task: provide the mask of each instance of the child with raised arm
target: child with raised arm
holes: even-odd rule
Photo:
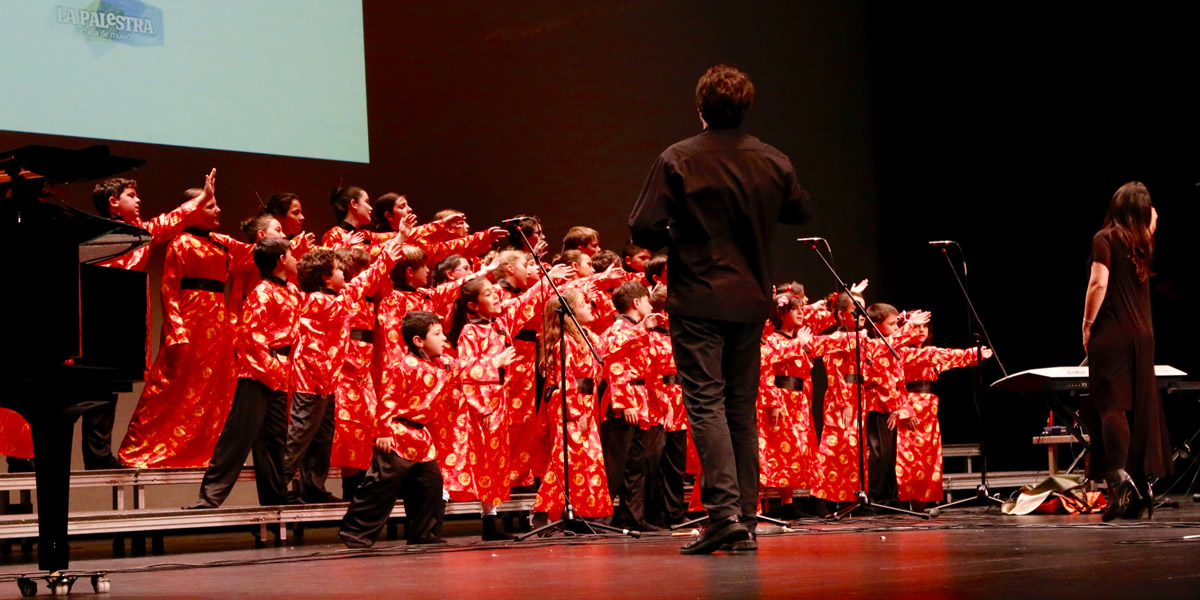
[[[437,413],[445,410],[452,397],[451,391],[463,374],[462,363],[445,358],[446,340],[439,318],[427,311],[413,311],[405,315],[400,330],[409,351],[400,363],[385,371],[374,429],[374,447],[370,468],[355,492],[338,533],[346,545],[351,548],[372,546],[393,511],[397,497],[403,497],[406,518],[405,536],[409,544],[445,543],[438,530],[444,514],[443,483],[434,436],[431,431]]]
[[[203,194],[189,202],[185,202],[176,209],[147,221],[142,220],[136,180],[116,178],[106,180],[94,186],[92,198],[98,214],[103,217],[121,221],[144,229],[151,234],[151,243],[111,259],[101,262],[101,266],[145,272],[152,246],[162,244],[176,237],[188,225],[205,220],[205,216],[196,214],[199,208],[214,192],[216,169],[212,169],[206,178]],[[123,464],[112,454],[112,431],[115,417],[117,394],[104,394],[104,400],[111,400],[82,413],[82,451],[85,469],[100,469],[123,468]],[[151,364],[151,330],[150,290],[147,279],[146,298],[145,368],[149,371]]]
[[[227,415],[236,382],[233,340],[234,331],[227,310],[224,292],[227,278],[248,259],[253,246],[212,231],[220,224],[220,208],[214,195],[210,195],[198,213],[206,217],[204,222],[192,216],[193,224],[170,243],[163,269],[161,288],[163,311],[162,343],[119,450],[119,458],[126,465],[139,468],[182,467],[203,467],[210,457]],[[205,194],[201,189],[186,191],[181,201],[186,204]]]
[[[590,337],[603,359],[643,337],[648,329],[661,326],[663,321],[661,315],[653,314],[642,320],[638,327],[628,329],[621,335],[602,341],[586,327],[593,319],[591,308],[580,292],[568,287],[563,294],[583,329],[576,328],[572,320],[567,319],[563,328],[559,327],[559,298],[553,297],[547,302],[544,314],[544,334],[539,363],[547,378],[545,406],[549,417],[546,435],[551,442],[549,461],[533,506],[535,528],[543,525],[551,518],[557,519],[565,507],[563,425],[565,420],[567,433],[567,454],[570,465],[571,478],[569,485],[571,503],[579,515],[585,517],[604,517],[613,514],[603,459],[603,453],[596,421],[598,381],[602,374],[601,366],[595,362],[584,340]],[[566,381],[562,381],[559,343],[566,344]],[[562,393],[565,388],[567,413],[564,415]]]
[[[224,502],[236,481],[248,454],[253,453],[256,484],[260,505],[283,504],[286,499],[286,486],[283,474],[284,451],[287,428],[290,354],[297,337],[297,318],[301,301],[300,291],[287,280],[296,274],[296,261],[291,255],[289,242],[281,239],[263,239],[255,245],[253,257],[263,279],[246,301],[237,338],[238,352],[238,380],[230,410],[201,485],[197,502],[188,508],[215,508]]]
[[[342,368],[335,378],[334,405],[336,409],[334,434],[329,466],[341,468],[343,498],[349,499],[370,464],[373,440],[372,431],[377,398],[372,372],[375,349],[376,296],[388,283],[385,279],[354,302],[349,312],[346,323],[349,334]],[[335,259],[343,268],[344,277],[352,280],[370,266],[370,255],[361,248],[342,248],[335,251]]]
[[[939,398],[934,392],[934,385],[944,370],[978,365],[978,358],[989,359],[994,355],[990,348],[948,349],[927,345],[930,325],[923,323],[912,326],[912,344],[898,349],[903,357],[905,389],[912,416],[907,425],[897,429],[896,454],[896,474],[900,501],[912,501],[914,509],[921,510],[925,502],[935,502],[943,499],[942,470],[943,466],[942,447],[938,408]]]
[[[301,290],[305,295],[298,317],[299,325],[290,365],[291,402],[284,468],[285,481],[290,481],[297,473],[301,474],[299,496],[289,495],[289,502],[320,502],[339,501],[322,487],[328,472],[335,422],[333,402],[337,375],[341,371],[350,334],[347,321],[355,305],[387,275],[400,253],[405,231],[380,246],[380,255],[373,265],[347,283],[333,250],[322,248],[313,249],[299,262],[298,273]]]
[[[511,450],[509,432],[508,401],[505,397],[505,369],[495,370],[494,378],[462,385],[462,394],[468,410],[470,461],[475,494],[483,506],[483,540],[504,540],[513,538],[501,526],[497,517],[496,506],[509,499],[511,487],[509,461]],[[508,357],[504,366],[510,364],[515,353],[511,341],[513,336],[524,324],[523,316],[531,306],[534,312],[540,311],[546,300],[539,283],[535,283],[514,302],[502,306],[492,284],[484,277],[472,279],[463,284],[451,320],[451,327],[448,337],[471,379],[479,380],[477,372],[484,372],[503,355]]]

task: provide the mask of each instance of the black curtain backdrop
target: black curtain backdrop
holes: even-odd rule
[[[1145,181],[1161,214],[1154,297],[1160,362],[1200,371],[1186,308],[1197,299],[1187,227],[1194,221],[1200,170],[1196,140],[1195,52],[1184,15],[1140,9],[1100,14],[1094,9],[895,4],[866,0],[839,3],[636,0],[588,3],[525,2],[364,2],[371,164],[358,164],[0,131],[0,150],[35,143],[74,147],[107,142],[114,153],[148,160],[136,173],[145,217],[169,210],[183,189],[201,184],[208,167],[216,166],[224,232],[237,235],[237,222],[256,211],[256,198],[288,190],[301,194],[310,230],[319,235],[333,225],[327,194],[338,182],[364,187],[373,197],[392,190],[406,194],[424,220],[446,206],[464,210],[476,229],[521,212],[540,214],[552,242],[577,223],[599,229],[603,246],[617,250],[627,237],[625,219],[656,155],[669,144],[700,131],[693,101],[695,80],[718,61],[739,65],[754,78],[758,97],[744,128],[788,154],[815,201],[810,225],[784,229],[776,244],[779,281],[799,279],[813,298],[833,290],[833,281],[796,236],[826,236],[834,247],[836,265],[850,281],[870,277],[867,299],[934,311],[935,344],[967,344],[965,309],[943,260],[925,242],[953,238],[966,248],[972,293],[1009,371],[1080,363],[1079,325],[1089,243],[1117,186],[1131,179]],[[985,395],[993,468],[1038,468],[1044,461],[1028,440],[1045,422],[1045,408],[1019,399]],[[966,371],[944,376],[942,418],[947,443],[977,439]],[[90,208],[90,183],[56,189],[72,205]],[[99,80],[137,83],[137,73],[91,74]],[[156,283],[164,251],[159,249],[150,266]],[[988,365],[985,381],[999,377],[998,368]],[[80,98],[81,111],[96,105],[95,99]],[[238,90],[230,89],[227,101],[236,108]],[[289,89],[280,89],[278,102],[289,102]]]

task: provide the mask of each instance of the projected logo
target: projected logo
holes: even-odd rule
[[[137,0],[100,0],[85,8],[56,6],[56,17],[59,24],[73,27],[76,32],[86,37],[137,46],[163,46],[163,15],[161,9],[146,4]]]

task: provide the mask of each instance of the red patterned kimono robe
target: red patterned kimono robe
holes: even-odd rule
[[[599,378],[603,371],[595,362],[586,345],[569,335],[564,335],[567,344],[566,393],[566,426],[568,439],[567,452],[570,462],[570,500],[578,514],[585,517],[611,516],[613,510],[605,470],[597,419],[597,397],[580,389],[580,380],[592,378],[594,391],[599,387]],[[557,519],[565,507],[562,479],[564,471],[563,430],[563,400],[560,394],[561,368],[555,364],[546,375],[547,398],[545,405],[549,425],[546,434],[551,444],[548,467],[543,476],[532,511],[548,513],[549,519]],[[629,344],[640,342],[647,332],[641,328],[630,328],[622,331],[621,335],[594,339],[597,350],[605,360]]]
[[[28,459],[34,456],[30,425],[21,415],[7,408],[0,408],[0,455]]]
[[[938,501],[943,499],[942,473],[942,442],[938,417],[938,396],[932,393],[907,392],[908,400],[912,413],[911,429],[903,426],[897,428],[897,462],[896,469],[900,500]],[[906,384],[918,382],[935,382],[944,370],[978,364],[975,349],[947,349],[927,346],[919,348],[910,347],[899,349],[904,359],[904,378]]]
[[[371,369],[380,371],[373,379],[380,384],[376,393],[382,393],[383,372],[398,367],[408,353],[407,345],[401,336],[401,325],[405,314],[414,310],[433,312],[441,319],[444,327],[448,325],[446,319],[463,281],[459,280],[446,283],[433,289],[396,289],[379,303],[375,335],[375,357]],[[439,465],[442,471],[444,484],[454,500],[468,500],[472,498],[474,486],[467,462],[469,429],[460,391],[456,388],[449,397],[444,410],[439,411],[434,427],[434,443],[438,445]],[[448,348],[446,353],[453,355],[454,351]]]
[[[809,395],[811,388],[811,362],[804,348],[798,346],[792,338],[777,331],[765,339],[761,349],[761,372],[758,408],[758,420],[760,463],[760,482],[762,486],[792,489],[810,487],[812,466],[816,449],[816,440],[812,422]],[[800,381],[800,391],[776,387],[776,376],[793,377]],[[773,428],[770,423],[770,412],[779,407],[781,414],[778,425]]]
[[[512,342],[516,352],[515,361],[506,369],[505,384],[505,396],[507,400],[510,432],[510,486],[532,486],[534,473],[543,471],[547,461],[544,435],[545,425],[538,421],[536,411],[536,364],[538,340],[542,322],[541,312],[528,305],[518,320],[525,320],[523,326],[513,337]],[[519,291],[505,287],[506,283],[502,280],[496,290],[502,303],[518,302]]]
[[[819,351],[811,352],[813,356],[822,356],[827,376],[827,386],[823,407],[823,429],[813,471],[812,495],[829,501],[844,502],[853,501],[860,487],[859,466],[859,438],[858,423],[860,408],[858,403],[857,384],[848,380],[855,375],[855,337],[843,334],[841,338],[825,337],[829,345]],[[858,340],[863,357],[870,350],[866,339]],[[848,419],[846,408],[850,408]],[[820,346],[814,341],[814,347]]]
[[[428,462],[438,459],[438,446],[432,428],[438,417],[452,399],[451,389],[462,382],[461,377],[465,375],[461,362],[443,357],[429,359],[409,354],[395,368],[384,371],[375,423],[371,430],[373,438],[392,437],[394,441],[394,452],[406,460],[417,462]]]
[[[605,359],[606,398],[602,398],[600,419],[605,418],[604,404],[611,405],[612,412],[618,419],[625,409],[634,409],[638,411],[640,429],[648,429],[662,421],[661,407],[651,408],[648,401],[648,394],[645,381],[649,365],[648,344],[650,338],[629,330],[638,329],[637,323],[623,315],[618,315],[601,339],[609,346],[615,345],[621,349]],[[633,335],[638,336],[637,340],[621,345],[620,341]],[[634,384],[639,380],[643,384]]]
[[[377,394],[372,376],[372,364],[374,356],[374,334],[376,315],[374,297],[364,296],[355,301],[350,307],[346,322],[346,329],[350,332],[342,368],[335,379],[335,430],[331,455],[331,466],[356,468],[362,470],[368,469],[372,458],[372,429],[375,419]]]
[[[224,235],[189,229],[170,243],[163,269],[161,295],[164,308],[162,343],[118,453],[120,460],[129,467],[148,468],[205,466],[211,457],[231,404],[235,385],[234,331],[227,311],[224,286],[230,272],[248,260],[253,247]]]
[[[508,409],[510,402],[505,396],[504,374],[494,365],[495,358],[510,345],[514,334],[528,321],[528,315],[541,312],[545,299],[540,285],[535,285],[521,295],[517,301],[503,305],[502,314],[493,320],[473,319],[464,325],[458,340],[457,350],[469,383],[465,382],[461,387],[464,400],[469,410],[468,421],[470,426],[469,461],[474,480],[476,497],[482,502],[495,505],[509,499],[512,473],[509,462],[511,452]]]
[[[335,250],[345,247],[352,247],[346,240],[352,233],[359,232],[365,240],[359,243],[369,254],[372,260],[379,258],[381,251],[381,244],[395,236],[396,232],[375,232],[362,229],[358,229],[343,220],[336,226],[327,231],[321,238],[321,245]]]
[[[290,354],[282,350],[292,347],[298,339],[298,315],[303,295],[295,285],[273,276],[267,276],[255,289],[247,300],[242,315],[242,327],[237,336],[238,362],[238,378],[250,378],[275,391],[285,391],[289,390]]]
[[[229,317],[235,328],[240,317],[247,296],[262,280],[256,265],[250,260],[240,267],[236,268],[232,275],[228,305],[229,309]],[[292,257],[299,261],[311,248],[305,236],[296,236],[290,240]]]
[[[678,382],[668,383],[664,378],[675,380],[678,376],[669,334],[658,330],[650,330],[648,334],[647,351],[649,358],[646,374],[646,388],[649,401],[657,405],[662,415],[662,423],[666,432],[685,431],[688,427],[688,419],[682,398],[682,387]]]
[[[298,336],[292,350],[291,361],[290,392],[324,396],[333,395],[337,377],[344,363],[347,344],[351,333],[346,323],[354,306],[389,273],[396,260],[392,254],[384,253],[365,270],[356,276],[340,291],[322,290],[305,295],[298,318]]]

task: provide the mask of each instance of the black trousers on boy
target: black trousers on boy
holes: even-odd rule
[[[299,471],[300,497],[306,501],[317,502],[328,500],[330,495],[324,486],[329,472],[336,411],[334,397],[297,392],[292,394],[284,463],[284,480],[289,484]]]
[[[288,402],[286,392],[273,390],[251,378],[239,378],[228,418],[215,447],[212,459],[202,481],[199,501],[193,508],[217,507],[223,504],[235,483],[247,456],[252,453],[259,501],[261,505],[283,504],[286,500],[286,486],[283,474],[284,443],[288,425]]]
[[[896,431],[887,428],[888,414],[875,411],[867,412],[865,426],[867,441],[867,460],[868,494],[871,499],[878,502],[898,499],[898,486],[895,472],[896,462]]]
[[[371,547],[392,513],[397,498],[403,498],[406,517],[405,536],[409,543],[419,543],[440,534],[440,526],[445,512],[445,503],[442,497],[443,480],[437,461],[415,462],[404,459],[393,452],[385,452],[374,448],[371,466],[356,490],[337,534],[348,547]]]
[[[634,529],[647,529],[647,517],[650,505],[649,499],[653,494],[653,487],[657,484],[658,465],[662,452],[664,439],[662,426],[658,426],[648,429],[636,429],[630,446],[623,476],[623,485],[620,494],[620,504],[612,521]]]
[[[657,484],[653,486],[649,494],[650,508],[647,517],[650,523],[661,526],[668,526],[685,521],[687,505],[684,495],[684,478],[686,463],[687,430],[665,432],[663,446],[657,474]]]

